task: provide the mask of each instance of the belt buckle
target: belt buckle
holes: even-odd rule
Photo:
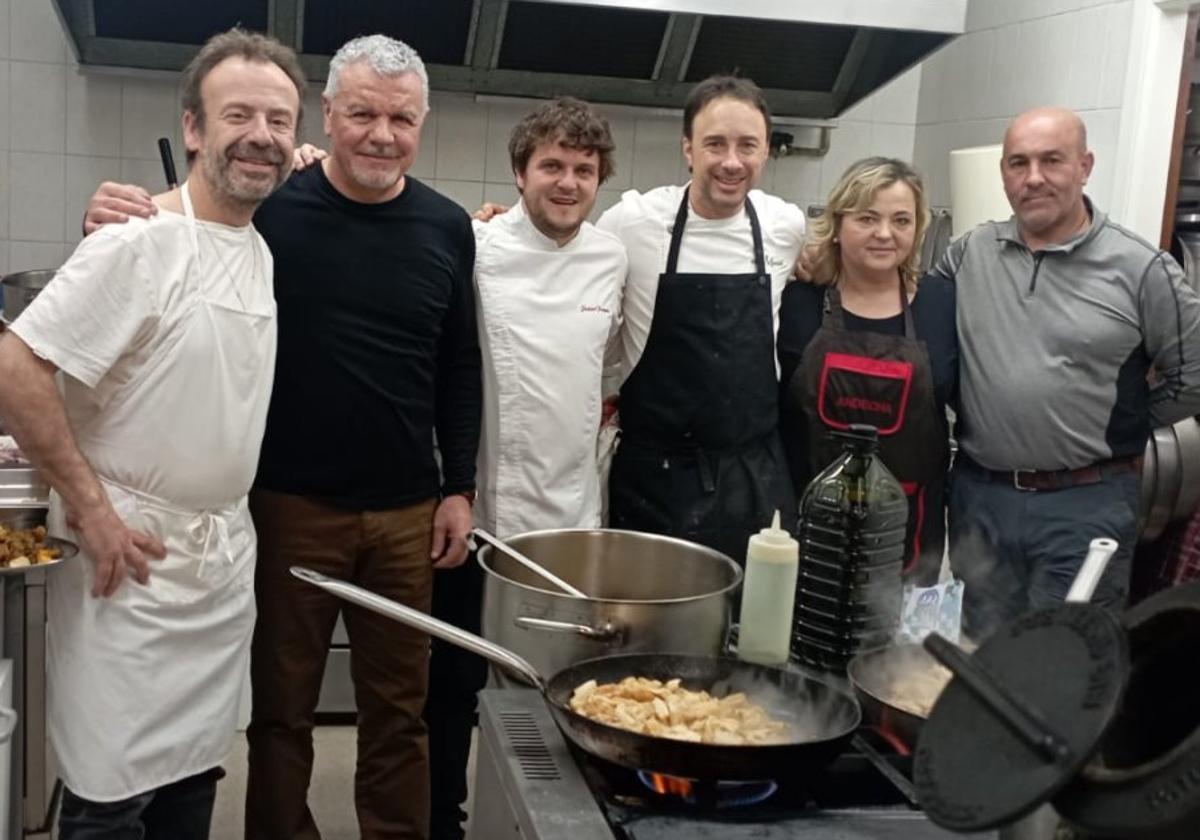
[[[1021,483],[1021,476],[1023,472],[1031,475],[1036,473],[1036,470],[1022,470],[1018,469],[1013,471],[1013,487],[1019,491],[1026,492],[1036,492],[1039,488],[1031,486],[1026,486]]]

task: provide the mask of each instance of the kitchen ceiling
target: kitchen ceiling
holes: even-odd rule
[[[357,35],[381,31],[410,43],[424,56],[433,89],[502,96],[537,97],[571,94],[598,102],[679,109],[692,83],[715,72],[737,72],[755,79],[765,90],[773,111],[782,117],[833,118],[944,44],[964,30],[967,0],[589,0],[217,0],[172,4],[168,14],[161,0],[54,0],[68,29],[81,65],[180,71],[208,36],[237,24],[270,33],[296,48],[310,78],[318,81],[326,76],[329,57],[341,43]]]

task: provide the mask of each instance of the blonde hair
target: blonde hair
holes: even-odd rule
[[[914,288],[919,278],[920,252],[930,216],[929,206],[920,175],[911,165],[901,160],[882,157],[869,157],[851,164],[831,191],[821,215],[810,224],[808,241],[805,247],[811,265],[814,282],[827,285],[834,283],[842,273],[841,249],[836,239],[842,217],[868,209],[878,191],[903,182],[912,190],[916,205],[915,231],[911,253],[899,267],[900,274],[907,287]]]

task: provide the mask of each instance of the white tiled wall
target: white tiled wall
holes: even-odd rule
[[[519,102],[476,102],[472,96],[433,92],[432,111],[423,134],[422,148],[414,174],[432,180],[434,187],[472,209],[482,200],[512,203],[517,198],[506,145],[512,128],[530,106]],[[804,206],[820,200],[848,163],[867,154],[890,154],[908,159],[912,157],[920,73],[916,67],[849,111],[833,130],[829,154],[822,158],[792,156],[769,161],[761,187]],[[623,191],[633,188],[643,190],[669,183],[681,183],[688,177],[681,149],[681,118],[600,105],[600,110],[608,117],[616,145],[616,173],[603,187],[595,210],[597,215],[615,202]]]
[[[165,74],[119,75],[79,70],[50,0],[0,0],[0,273],[57,266],[79,241],[83,207],[97,184],[107,179],[139,183],[154,191],[164,186],[156,138],[171,137],[179,173],[184,173],[177,80]],[[471,210],[485,200],[512,204],[517,196],[508,163],[508,133],[528,106],[506,102],[477,103],[472,96],[434,92],[414,174]],[[788,157],[769,162],[762,187],[804,206],[820,200],[846,164],[863,155],[881,153],[910,158],[913,149],[922,71],[915,68],[847,112],[833,131],[830,151],[824,158]],[[597,213],[611,205],[626,188],[646,189],[686,179],[678,117],[614,108],[609,115],[617,144],[615,177],[602,188]],[[308,93],[303,139],[323,143],[318,89]]]
[[[51,0],[0,0],[0,272],[56,266],[77,245],[85,200],[103,179],[135,180],[157,189],[164,183],[155,140],[161,136],[171,137],[180,166],[182,160],[176,80],[148,75],[136,78],[79,72]]]
[[[1023,110],[1040,105],[1061,105],[1079,112],[1088,128],[1089,144],[1096,156],[1096,167],[1087,190],[1102,208],[1108,206],[1111,193],[1129,41],[1131,0],[970,0],[966,33],[922,64],[914,155],[916,164],[926,175],[934,205],[945,206],[949,203],[948,155],[951,149],[1001,142],[1006,123]]]

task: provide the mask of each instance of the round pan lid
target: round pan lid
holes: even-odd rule
[[[928,639],[925,647],[956,674],[936,703],[921,734],[914,762],[914,780],[919,800],[929,818],[942,827],[959,832],[983,831],[1005,825],[1026,816],[1068,784],[1090,758],[1116,715],[1128,679],[1129,657],[1124,633],[1116,617],[1104,608],[1085,604],[1066,604],[1031,613],[1003,627],[970,658],[939,637]]]

